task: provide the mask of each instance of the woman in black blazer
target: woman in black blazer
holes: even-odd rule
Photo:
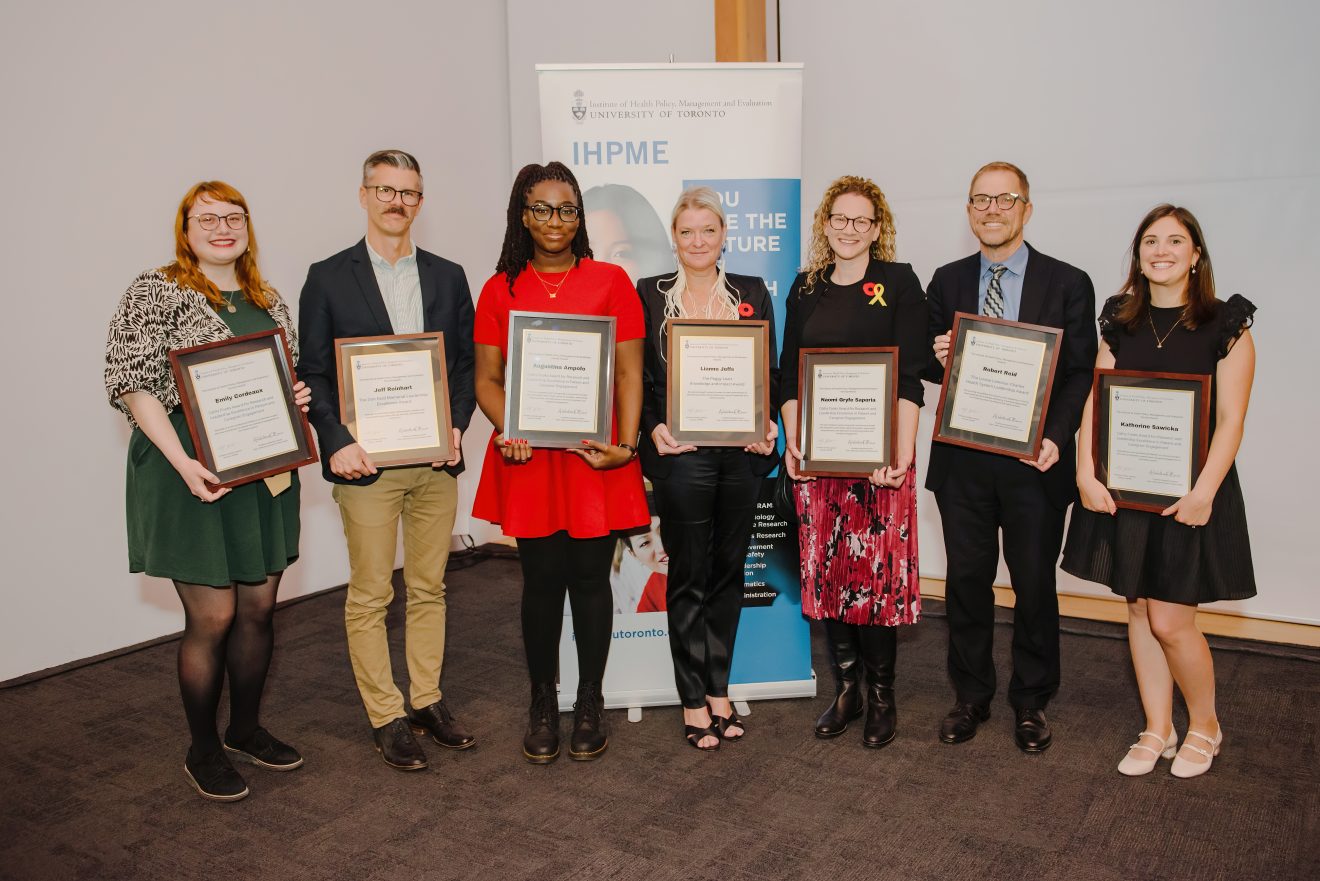
[[[638,280],[647,330],[640,453],[643,471],[653,484],[662,540],[669,555],[666,603],[677,687],[684,709],[685,734],[690,745],[707,751],[744,736],[747,727],[734,711],[728,697],[729,674],[743,597],[744,567],[761,479],[774,468],[777,428],[772,425],[765,441],[743,448],[678,445],[667,427],[667,321],[672,318],[769,320],[773,386],[776,380],[773,302],[761,278],[727,274],[719,263],[726,235],[725,216],[717,192],[705,186],[686,189],[675,206],[671,224],[678,260],[677,273]]]

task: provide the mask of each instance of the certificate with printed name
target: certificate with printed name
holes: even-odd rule
[[[170,358],[198,460],[221,479],[217,486],[234,486],[290,470],[316,460],[310,430],[300,409],[294,403],[292,362],[282,328],[170,352]]]
[[[505,437],[525,438],[534,446],[557,448],[579,447],[586,438],[609,444],[613,401],[615,318],[609,317],[572,315],[555,313],[511,312],[506,373]]]
[[[769,366],[768,321],[758,320],[669,319],[664,326],[667,339],[667,426],[678,443],[702,446],[743,446],[764,441],[769,429]]]
[[[337,339],[335,343],[339,383],[341,421],[378,467],[444,462],[454,456],[443,333],[426,333]]]
[[[1020,458],[1035,458],[1039,452],[1062,330],[958,312],[955,317],[948,365],[942,390],[935,439]]]
[[[1204,463],[1207,446],[1209,376],[1098,369],[1092,390],[1096,425],[1093,437],[1098,479],[1106,485],[1119,506],[1161,511],[1190,491]]]
[[[865,348],[803,348],[800,353],[799,378],[799,446],[803,456],[798,470],[806,476],[853,476],[866,475],[891,463],[896,424],[898,351],[895,346]]]

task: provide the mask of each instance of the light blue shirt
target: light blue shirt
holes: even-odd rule
[[[1012,321],[1018,321],[1021,302],[1023,280],[1028,259],[1029,252],[1024,241],[1016,251],[1005,260],[999,261],[1008,269],[999,277],[1004,303],[1003,318]],[[993,275],[990,268],[994,264],[981,253],[980,262],[981,270],[978,297],[978,314],[984,314],[986,291]]]
[[[395,334],[423,333],[422,297],[416,257],[417,249],[412,242],[409,254],[399,259],[393,266],[366,242],[366,246],[377,283]]]

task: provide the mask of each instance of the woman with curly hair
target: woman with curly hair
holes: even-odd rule
[[[474,329],[477,403],[495,428],[474,502],[473,515],[500,525],[506,535],[516,538],[524,580],[521,610],[524,643],[531,682],[531,703],[523,750],[527,761],[541,765],[556,760],[560,750],[556,671],[566,592],[571,608],[580,679],[569,752],[574,760],[597,759],[609,745],[603,715],[602,682],[609,650],[613,605],[609,576],[618,533],[650,524],[635,446],[639,429],[644,326],[640,302],[623,269],[593,260],[582,212],[582,194],[573,173],[560,162],[526,165],[517,175],[510,194],[503,248],[493,276],[484,284],[476,309]],[[615,395],[611,444],[588,441],[579,449],[533,449],[525,439],[504,437],[505,385],[509,315],[512,310],[612,317],[616,318]]]
[[[787,302],[782,354],[782,413],[786,436],[785,466],[796,484],[803,612],[823,622],[836,690],[834,701],[817,720],[814,733],[821,738],[839,737],[862,712],[861,671],[865,668],[868,697],[862,744],[875,749],[889,744],[896,732],[894,689],[897,625],[916,623],[920,616],[916,499],[914,468],[916,430],[924,395],[919,372],[925,360],[927,308],[921,286],[909,263],[895,263],[895,223],[884,195],[871,179],[845,175],[829,185],[815,213],[808,263],[791,288]],[[862,478],[803,478],[800,474],[798,378],[799,350],[806,347],[864,347],[895,346],[899,347],[897,437],[892,465]]]

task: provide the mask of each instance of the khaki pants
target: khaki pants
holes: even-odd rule
[[[439,684],[444,652],[446,613],[444,576],[457,506],[457,481],[452,475],[423,466],[382,470],[377,481],[367,486],[335,485],[333,492],[343,520],[350,565],[350,575],[345,610],[348,647],[355,678],[372,727],[380,727],[405,715],[403,696],[393,680],[385,615],[395,594],[392,582],[399,522],[402,516],[406,597],[405,651],[410,683],[410,700],[414,709],[427,706],[441,699]]]

